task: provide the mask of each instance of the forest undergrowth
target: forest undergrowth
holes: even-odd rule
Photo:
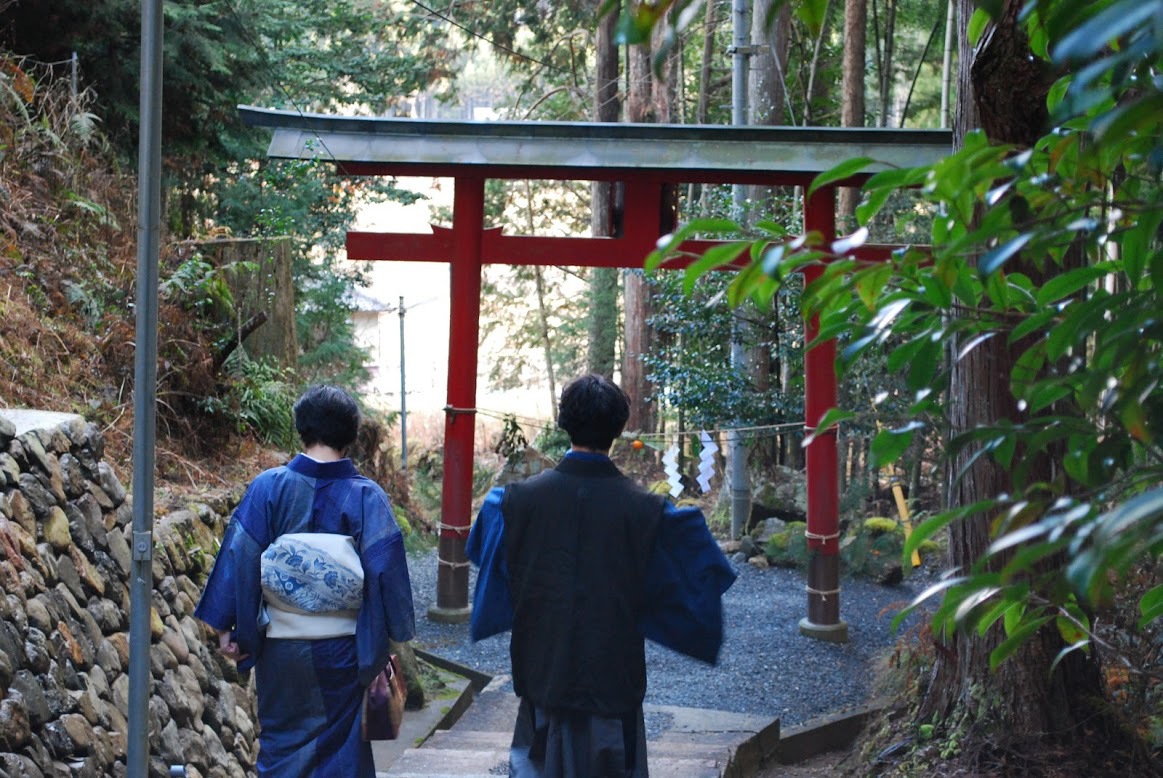
[[[136,173],[123,168],[102,135],[91,91],[73,94],[68,80],[48,66],[0,52],[0,402],[6,407],[76,413],[99,425],[105,434],[106,457],[127,483],[131,474],[137,242]],[[172,280],[185,255],[182,244],[167,243],[163,236],[159,309],[158,416],[156,451],[158,488],[162,493],[228,487],[246,482],[258,469],[276,463],[281,455],[251,435],[243,434],[234,415],[209,400],[222,397],[227,379],[217,361],[215,332]]]

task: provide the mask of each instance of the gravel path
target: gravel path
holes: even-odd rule
[[[803,571],[779,568],[760,570],[745,563],[735,566],[740,577],[724,596],[725,638],[718,665],[711,667],[647,642],[648,689],[646,703],[706,708],[779,717],[784,728],[867,701],[877,660],[897,639],[889,627],[892,616],[931,580],[924,567],[897,586],[886,586],[860,579],[843,579],[841,616],[849,625],[849,643],[836,645],[800,636],[797,623],[807,613]],[[429,620],[425,614],[435,598],[437,563],[435,550],[409,559],[417,618],[417,645],[439,655],[493,675],[510,673],[508,633],[473,644],[466,625],[444,625]],[[475,569],[470,574],[470,594],[475,583]],[[902,630],[917,619],[913,615]]]

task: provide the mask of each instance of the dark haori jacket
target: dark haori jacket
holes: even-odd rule
[[[515,693],[541,707],[609,717],[624,716],[641,706],[646,690],[644,637],[711,664],[716,661],[722,641],[721,596],[736,578],[697,508],[677,508],[665,498],[649,493],[623,475],[607,457],[571,451],[555,469],[490,493],[471,531],[467,550],[470,559],[480,566],[471,625],[474,640],[512,628],[511,650]]]

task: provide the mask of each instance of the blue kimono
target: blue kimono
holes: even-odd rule
[[[239,670],[255,667],[261,730],[257,774],[274,778],[375,778],[371,747],[361,736],[361,706],[364,689],[390,658],[389,639],[400,642],[412,639],[415,629],[412,595],[401,531],[395,521],[385,492],[375,483],[359,474],[349,459],[323,463],[301,454],[285,466],[262,472],[251,484],[225,532],[219,553],[194,616],[218,630],[233,630],[241,652],[250,656],[239,662]],[[267,638],[264,633],[264,599],[260,576],[260,557],[275,540],[288,533],[330,533],[351,536],[363,570],[363,595],[353,635],[315,639]]]
[[[723,637],[721,597],[737,576],[711,535],[699,508],[675,506],[667,501],[644,578],[646,589],[642,599],[650,608],[639,615],[638,627],[642,636],[681,653],[709,663],[716,662]],[[522,699],[510,754],[510,776],[553,778],[590,774],[642,777],[647,775],[644,722],[641,707],[627,719],[609,719],[596,716],[583,717],[545,710]],[[466,549],[467,557],[479,567],[470,625],[472,638],[477,641],[513,628],[514,615],[505,551],[505,518],[502,512],[503,487],[491,489],[472,527]],[[569,452],[566,457],[595,457],[588,453]]]

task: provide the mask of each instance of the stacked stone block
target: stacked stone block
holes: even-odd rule
[[[130,589],[132,513],[124,488],[104,457],[101,429],[77,417],[19,434],[10,418],[0,417],[0,778],[83,777],[126,775]],[[151,778],[168,776],[170,766],[183,765],[192,778],[232,778],[253,775],[257,746],[253,686],[215,652],[211,633],[191,616],[226,522],[240,494],[224,493],[160,516],[155,520],[150,648],[151,691],[148,720]]]

